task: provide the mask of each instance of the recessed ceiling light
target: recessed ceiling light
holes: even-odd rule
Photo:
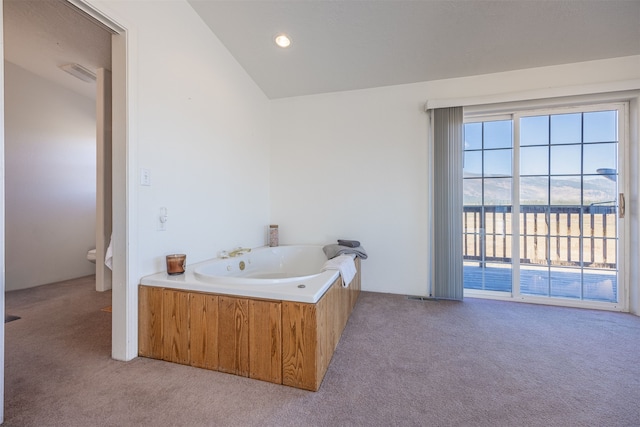
[[[291,39],[285,34],[279,34],[275,36],[274,40],[276,44],[280,47],[285,48],[289,47],[291,44]]]

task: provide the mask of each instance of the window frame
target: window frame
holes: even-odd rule
[[[524,117],[578,113],[612,110],[618,110],[618,178],[618,192],[626,195],[630,195],[629,152],[629,114],[630,110],[629,101],[585,99],[581,102],[570,102],[566,100],[557,100],[546,105],[530,105],[527,109],[527,103],[520,103],[509,108],[493,106],[493,112],[478,106],[465,109],[464,124],[503,120],[512,120],[512,203],[511,208],[514,213],[520,211],[520,135],[520,119]],[[512,284],[510,296],[504,292],[484,291],[464,289],[464,296],[500,299],[508,299],[526,302],[621,311],[628,311],[630,285],[626,267],[629,261],[630,251],[629,243],[630,239],[626,218],[618,218],[618,242],[616,258],[618,276],[617,303],[578,299],[564,299],[559,297],[523,295],[520,288],[520,221],[513,221],[511,233],[512,261]],[[548,175],[553,176],[550,169]],[[584,176],[583,169],[580,176]],[[483,146],[479,151],[484,150]]]

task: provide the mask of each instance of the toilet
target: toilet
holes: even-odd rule
[[[86,256],[87,260],[95,264],[96,260],[96,249],[92,249],[88,251]]]

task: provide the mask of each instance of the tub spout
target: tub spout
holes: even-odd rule
[[[244,248],[240,247],[233,250],[229,251],[228,256],[230,257],[234,257],[239,256],[245,253],[251,252],[251,248]]]

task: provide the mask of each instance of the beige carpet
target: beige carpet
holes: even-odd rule
[[[319,392],[315,393],[229,375],[142,358],[127,363],[110,360],[110,314],[100,310],[110,304],[110,293],[95,293],[92,277],[7,294],[7,310],[22,318],[6,324],[5,421],[9,426],[640,426],[640,318],[625,314],[468,299],[463,303],[408,300],[398,295],[363,293],[347,326]]]

